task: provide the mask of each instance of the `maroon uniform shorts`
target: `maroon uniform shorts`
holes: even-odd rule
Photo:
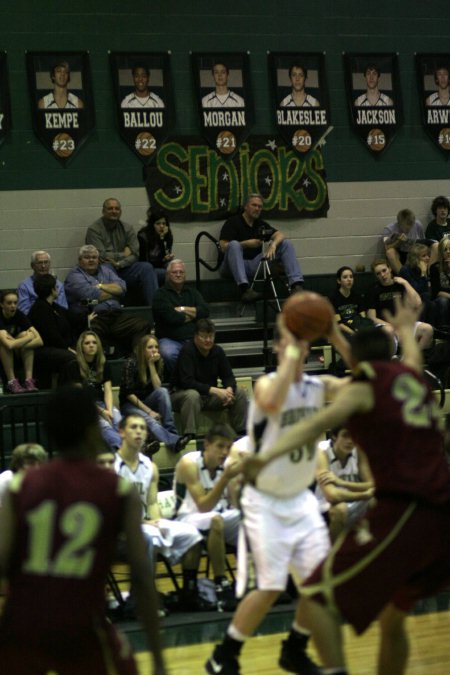
[[[351,624],[358,633],[362,633],[388,603],[392,603],[401,610],[408,612],[417,599],[431,595],[450,582],[450,509],[394,497],[378,497],[377,505],[351,529],[340,536],[333,546],[328,556],[302,585],[302,594],[327,606]]]

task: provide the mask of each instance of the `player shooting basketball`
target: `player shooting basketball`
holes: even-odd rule
[[[422,376],[421,354],[413,334],[418,312],[396,300],[396,316],[386,316],[400,338],[404,355],[401,362],[391,360],[392,344],[385,332],[375,328],[360,331],[353,338],[349,363],[353,368],[353,381],[341,390],[329,407],[295,424],[264,453],[247,461],[245,475],[259,487],[265,485],[279,461],[298,453],[299,446],[305,449],[326,429],[345,423],[355,442],[366,452],[375,481],[377,504],[364,519],[339,537],[327,559],[321,563],[301,587],[302,598],[299,609],[313,635],[325,668],[337,675],[346,675],[340,627],[342,618],[352,624],[358,633],[362,633],[378,617],[381,629],[381,643],[378,661],[378,675],[401,675],[405,672],[408,656],[408,641],[404,625],[407,614],[417,599],[433,594],[450,581],[450,476],[443,450],[443,437],[439,427],[439,410],[429,387]]]
[[[315,497],[308,487],[314,480],[316,461],[316,441],[307,446],[297,445],[294,451],[272,464],[257,487],[248,484],[244,487],[241,502],[245,535],[239,543],[238,589],[241,596],[245,589],[247,578],[245,563],[248,559],[247,547],[251,551],[256,572],[256,589],[247,594],[238,607],[222,644],[218,645],[206,665],[207,673],[223,673],[234,675],[240,672],[238,658],[244,642],[257,628],[279,595],[286,587],[289,567],[293,568],[299,577],[305,578],[326,554],[329,548],[328,532]],[[309,342],[296,338],[286,327],[283,316],[279,314],[278,325],[279,335],[275,343],[279,364],[276,372],[261,377],[256,384],[248,418],[249,451],[264,457],[277,438],[283,437],[296,421],[312,414],[323,407],[326,400],[344,382],[330,376],[312,377],[304,373],[304,363],[309,351]],[[283,643],[279,664],[285,670],[313,675],[318,674],[319,670],[306,654],[305,650],[309,635],[303,625],[298,610],[289,635]],[[334,326],[329,340],[340,350],[347,350],[347,343]],[[331,323],[332,309],[328,309],[327,326]]]

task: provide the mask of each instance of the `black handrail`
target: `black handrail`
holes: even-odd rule
[[[200,267],[201,265],[210,271],[214,272],[218,270],[223,260],[223,254],[218,240],[207,231],[200,231],[195,240],[195,265],[196,287],[200,291],[201,280],[200,277]],[[214,266],[210,265],[207,261],[200,257],[200,243],[203,236],[207,237],[215,246],[217,250],[217,260]]]

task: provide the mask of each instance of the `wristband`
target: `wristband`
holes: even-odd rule
[[[299,359],[300,355],[300,350],[297,346],[293,345],[288,345],[285,351],[285,354],[287,358],[291,358],[297,360]]]

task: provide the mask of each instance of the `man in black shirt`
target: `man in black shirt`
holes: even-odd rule
[[[262,247],[263,241],[270,242],[264,254],[265,258],[269,261],[278,260],[282,262],[292,293],[303,289],[303,277],[298,263],[293,245],[283,234],[261,219],[261,211],[263,207],[262,197],[258,194],[250,194],[246,200],[242,213],[231,217],[224,223],[220,235],[220,246],[225,258],[220,271],[223,276],[234,278],[242,294],[241,299],[243,303],[252,303],[259,299],[261,295],[249,287],[249,279],[253,277],[263,256]]]
[[[183,345],[175,367],[172,382],[174,389],[171,395],[173,409],[181,414],[182,433],[195,436],[198,428],[199,413],[202,409],[215,410],[228,409],[231,426],[239,436],[245,435],[248,401],[244,390],[238,387],[229,362],[222,348],[214,343],[215,339],[215,325],[210,319],[201,319],[196,322],[194,338]],[[221,381],[220,387],[218,383],[219,377]]]

